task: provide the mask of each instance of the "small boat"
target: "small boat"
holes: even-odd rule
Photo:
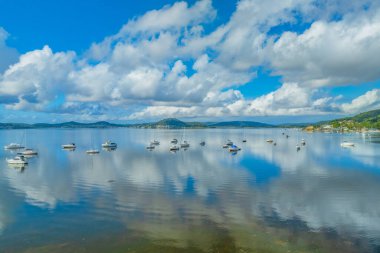
[[[153,141],[149,144],[154,145],[160,145],[160,142],[156,140]]]
[[[301,145],[305,146],[306,144],[306,143],[304,139],[301,140]]]
[[[21,153],[22,155],[27,156],[33,156],[38,155],[38,152],[36,150],[30,149],[26,149],[22,152]]]
[[[230,147],[228,146],[230,145],[225,144],[221,147],[226,148]]]
[[[286,138],[289,138],[289,135],[286,135]]]
[[[200,144],[201,146],[205,146],[206,142],[205,144],[205,141],[201,141]]]
[[[353,147],[356,145],[354,143],[345,141],[340,144],[342,148],[343,147]]]
[[[180,144],[181,148],[187,148],[191,145],[186,141],[184,141],[184,142]]]
[[[111,152],[116,150],[118,148],[116,147],[109,147],[105,148],[103,147],[102,149],[108,152]]]
[[[170,151],[178,151],[180,148],[176,145],[174,145],[170,147]]]
[[[275,142],[272,144],[275,146],[278,144]]]
[[[300,150],[300,146],[298,145],[296,145],[296,150],[299,151]]]
[[[171,142],[173,144],[177,144],[178,142],[178,140],[176,139],[172,139]]]
[[[90,149],[92,150],[87,150],[86,153],[91,155],[92,154],[98,154],[101,152],[99,150],[95,149]]]
[[[273,139],[267,139],[266,142],[271,143],[275,142],[274,141]]]
[[[113,142],[112,142],[109,140],[106,141],[106,142],[102,144],[102,147],[105,148],[116,148],[117,146],[117,144]]]
[[[155,146],[154,145],[150,145],[146,147],[146,149],[151,150],[155,149]]]
[[[245,143],[248,141],[245,139],[243,139],[242,142]]]
[[[233,144],[234,143],[230,140],[227,140],[226,146],[227,145],[228,146],[232,146]]]
[[[62,148],[65,149],[75,149],[76,147],[75,143],[69,143],[71,144],[66,144],[62,145]]]
[[[28,164],[27,160],[23,157],[25,156],[19,155],[21,156],[17,156],[12,159],[6,159],[7,163],[10,164],[24,165]]]
[[[236,152],[241,150],[241,148],[239,148],[239,147],[235,145],[231,145],[229,149],[229,152]]]
[[[20,149],[24,148],[21,144],[15,143],[10,143],[10,144],[3,147],[6,149]]]

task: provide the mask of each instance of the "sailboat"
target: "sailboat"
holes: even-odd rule
[[[113,142],[112,142],[109,140],[106,141],[106,142],[102,144],[102,147],[105,148],[117,148],[117,144]]]
[[[183,141],[180,145],[181,148],[186,148],[190,147],[190,144],[185,140],[183,140]],[[183,134],[181,139],[184,139],[185,133],[185,128],[183,128]]]
[[[13,150],[19,149],[23,149],[25,147],[21,145],[23,144],[15,143],[11,143],[9,144],[4,146],[4,149]],[[22,138],[24,138],[25,132],[23,136]]]
[[[97,149],[94,148],[87,150],[86,149],[86,153],[91,155],[94,154],[98,154],[101,152]],[[91,142],[93,148],[94,146],[94,144],[93,135],[91,135]]]
[[[19,156],[15,156],[14,158],[10,159],[7,158],[6,160],[8,164],[24,165],[28,164],[28,162],[25,158],[25,157],[21,155]]]
[[[25,148],[25,150],[21,152],[22,155],[27,156],[34,156],[38,155],[38,152],[36,150],[29,148]],[[27,133],[25,130],[25,147],[27,147]]]
[[[248,142],[247,141],[245,137],[245,129],[243,126],[243,137],[242,142],[244,143]]]
[[[73,151],[76,149],[76,146],[74,142],[70,143],[61,145],[62,149],[66,150]]]

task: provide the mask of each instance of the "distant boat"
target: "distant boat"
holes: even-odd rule
[[[160,145],[160,142],[156,140],[155,140],[151,142],[151,145]]]
[[[146,147],[146,149],[151,150],[155,149],[155,146],[154,145],[150,145]]]
[[[272,144],[275,146],[278,144],[275,142]]]
[[[239,148],[239,147],[235,145],[231,145],[229,148],[229,151],[232,152],[236,152],[241,150],[241,148]]]
[[[201,146],[205,146],[206,142],[205,144],[205,141],[201,141],[200,144]]]
[[[101,152],[99,150],[95,149],[89,149],[91,150],[87,150],[86,153],[91,155],[92,154],[98,154]]]
[[[298,145],[296,145],[296,150],[299,151],[300,150],[300,146]]]
[[[117,148],[117,144],[113,142],[112,142],[109,140],[106,141],[106,142],[102,144],[102,147],[105,148]]]
[[[286,135],[286,138],[289,138],[289,135]]]
[[[36,150],[30,149],[26,149],[22,152],[21,153],[22,155],[27,156],[33,156],[38,155],[38,152]]]
[[[65,149],[75,149],[76,147],[75,143],[69,143],[71,144],[66,144],[62,145],[62,148]]]
[[[228,146],[230,145],[225,144],[221,147],[226,148],[230,147]]]
[[[182,141],[184,142],[180,144],[181,148],[187,148],[191,145],[186,141]]]
[[[234,143],[230,140],[227,140],[226,146],[227,145],[228,146],[232,146],[233,144]]]
[[[304,139],[301,140],[301,145],[305,146],[306,144],[306,143]]]
[[[6,159],[7,163],[10,164],[24,165],[28,164],[28,161],[23,157],[25,156],[17,156],[11,159]]]
[[[342,148],[343,147],[353,147],[356,145],[354,143],[345,141],[340,144]]]
[[[176,145],[174,145],[170,147],[170,151],[178,151],[180,148]]]
[[[248,141],[245,139],[243,139],[242,142],[245,143]]]
[[[29,156],[34,156],[38,155],[38,152],[35,150],[31,148],[24,148],[26,149],[22,152],[20,153],[23,155],[27,156],[31,157]],[[25,147],[27,147],[28,146],[27,141],[27,131],[25,131]]]
[[[178,140],[174,138],[174,139],[171,140],[172,145],[173,144],[177,144],[178,142]]]
[[[3,147],[6,149],[21,149],[25,148],[20,144],[16,143],[10,143],[10,144]]]
[[[274,141],[273,139],[267,139],[266,142],[271,143],[275,142]]]

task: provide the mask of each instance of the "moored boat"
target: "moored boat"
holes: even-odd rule
[[[28,164],[28,162],[25,158],[25,157],[21,155],[10,159],[7,158],[6,160],[8,164],[11,164],[24,165]]]
[[[191,145],[186,141],[184,141],[184,142],[180,144],[181,148],[187,148]]]
[[[160,145],[160,142],[156,140],[155,140],[151,142],[151,145]]]
[[[71,143],[69,144],[63,144],[62,147],[64,149],[75,149],[76,147],[75,143]]]
[[[91,150],[87,150],[86,153],[89,154],[98,154],[101,152],[99,150],[95,149],[89,149]]]
[[[241,150],[241,148],[239,148],[239,147],[235,145],[231,145],[229,148],[229,152],[236,152]]]
[[[36,150],[32,149],[26,149],[22,152],[21,153],[22,155],[27,156],[33,156],[38,155],[38,152]]]
[[[178,151],[180,148],[176,145],[174,145],[170,147],[170,151]]]
[[[21,149],[25,148],[20,144],[16,143],[10,143],[10,144],[3,147],[6,149]]]
[[[105,148],[116,148],[117,146],[117,144],[113,142],[112,142],[109,140],[106,141],[106,142],[102,144],[102,147]]]
[[[343,147],[353,147],[356,145],[354,143],[345,141],[340,144],[342,148]]]

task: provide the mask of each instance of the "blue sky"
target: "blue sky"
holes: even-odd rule
[[[120,0],[66,1],[31,0],[0,1],[0,122],[58,122],[70,120],[85,121],[148,121],[168,117],[175,117],[183,119],[216,120],[243,119],[275,123],[286,122],[308,122],[355,114],[363,111],[380,108],[380,71],[380,3],[376,1],[354,1],[276,0],[271,1],[245,0],[236,1],[226,0],[177,1],[169,0],[124,1]]]

